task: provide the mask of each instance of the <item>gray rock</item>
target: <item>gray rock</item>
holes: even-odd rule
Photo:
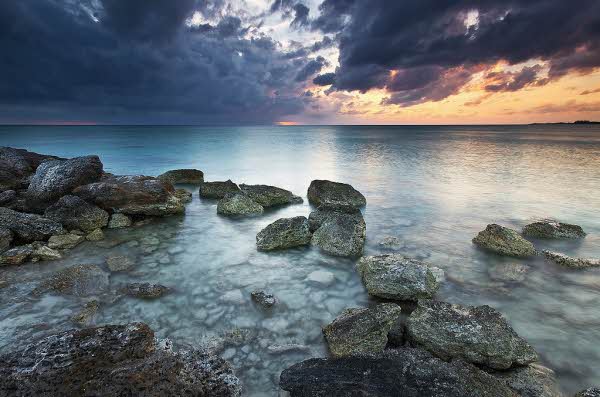
[[[0,206],[10,206],[17,198],[17,193],[13,190],[8,190],[0,192]]]
[[[269,308],[275,305],[277,301],[274,295],[270,293],[260,290],[256,290],[251,292],[251,297],[253,301],[262,306],[266,308]]]
[[[169,288],[159,284],[141,283],[132,283],[125,286],[121,291],[125,294],[136,298],[147,299],[154,299],[159,298],[165,295],[170,292]]]
[[[189,203],[193,200],[192,193],[188,191],[185,189],[176,189],[174,193],[175,196],[183,203]]]
[[[86,235],[85,239],[89,241],[100,241],[104,239],[104,232],[100,229],[96,229]]]
[[[533,244],[522,237],[514,230],[495,224],[490,224],[473,239],[473,243],[484,249],[503,255],[518,257],[525,257],[532,256],[536,254]]]
[[[537,353],[527,342],[520,338],[498,311],[486,305],[478,307],[455,305],[444,302],[421,300],[407,321],[407,330],[410,341],[423,347],[444,360],[459,358],[472,363],[495,369],[507,369],[513,366],[530,364],[538,359]]]
[[[108,258],[106,262],[108,267],[110,271],[115,272],[125,271],[129,270],[135,266],[135,262],[130,257],[124,256],[112,256]]]
[[[69,230],[77,229],[88,232],[107,226],[109,219],[109,214],[105,211],[98,207],[90,204],[76,196],[68,195],[62,197],[54,204],[46,209],[44,215],[46,218],[54,220],[60,223]]]
[[[76,265],[57,272],[48,279],[43,281],[33,292],[34,295],[39,295],[47,292],[51,292],[68,295],[83,296],[89,296],[99,294],[104,292],[108,289],[109,283],[108,273],[104,271],[97,265]]]
[[[31,256],[36,259],[42,261],[47,261],[58,260],[62,258],[62,255],[58,251],[47,246],[42,244],[38,244],[34,249]]]
[[[45,241],[52,235],[63,234],[65,231],[61,224],[57,222],[35,214],[31,214],[23,213],[0,207],[0,228],[8,229],[12,231],[14,238],[17,242],[29,243],[35,241]]]
[[[574,397],[600,397],[600,388],[596,387],[592,387],[581,391],[577,393]]]
[[[573,268],[584,268],[595,267],[600,266],[600,259],[584,258],[574,258],[561,253],[544,250],[543,254],[545,258],[562,266]]]
[[[243,193],[249,197],[254,201],[264,207],[268,207],[281,205],[302,203],[303,199],[300,197],[287,190],[273,186],[263,185],[251,185],[241,184],[240,187]]]
[[[524,281],[529,271],[529,267],[525,265],[518,263],[504,263],[492,266],[488,269],[488,273],[491,279],[499,281],[519,283]]]
[[[522,231],[523,235],[541,239],[576,239],[585,237],[587,235],[580,226],[571,224],[563,223],[553,220],[544,220],[532,223],[525,226]]]
[[[80,312],[77,313],[71,317],[72,322],[76,324],[81,327],[89,327],[94,321],[94,319],[99,309],[100,304],[97,300],[93,300],[86,303]]]
[[[490,373],[497,378],[505,382],[511,388],[517,392],[522,397],[564,397],[557,384],[554,371],[548,368],[538,364],[530,364],[527,366],[514,368],[508,371],[495,371]]]
[[[308,225],[308,221],[306,217],[299,216],[291,218],[281,218],[266,227],[257,234],[256,239],[258,249],[262,251],[267,251],[290,248],[298,246],[308,245],[311,240],[311,234]]]
[[[27,192],[26,205],[33,211],[43,212],[48,207],[54,203],[63,196],[71,193],[76,187],[98,181],[101,177],[103,173],[103,166],[98,156],[86,156],[65,160],[52,160],[42,163],[37,169],[29,185]]]
[[[12,248],[0,254],[0,266],[9,265],[19,265],[23,263],[29,259],[33,253],[33,248],[29,245],[25,245]]]
[[[169,396],[205,396],[236,397],[241,395],[241,386],[229,364],[213,354],[196,350],[172,350],[170,342],[158,342],[152,330],[144,323],[132,323],[125,325],[108,325],[96,328],[66,331],[38,341],[23,349],[6,354],[0,358],[0,396],[92,396],[131,396],[142,395],[150,397]]]
[[[361,354],[368,353],[377,353],[383,351],[388,341],[388,333],[396,321],[400,317],[401,311],[400,306],[389,303],[384,303],[371,308],[355,308],[345,309],[334,321],[323,328],[323,331],[331,353],[335,357]]]
[[[331,206],[333,205],[322,205],[316,210],[311,212],[309,216],[309,225],[311,232],[313,232],[320,228],[325,221],[341,216],[348,215],[354,215],[356,218],[357,223],[359,219],[363,219],[362,214],[359,208],[353,206],[345,205]]]
[[[85,240],[86,237],[71,233],[66,234],[58,235],[52,235],[48,241],[48,247],[61,250],[70,249],[74,248]]]
[[[362,214],[332,213],[323,222],[319,228],[314,232],[311,243],[330,255],[350,257],[358,256],[362,255],[366,237],[366,226]]]
[[[10,248],[10,246],[13,240],[13,234],[11,230],[7,228],[3,227],[0,227],[0,253],[4,252],[5,251]]]
[[[245,216],[262,214],[264,210],[262,206],[254,201],[246,195],[242,193],[229,193],[217,203],[217,213],[226,216]]]
[[[231,193],[241,192],[240,188],[234,183],[230,180],[225,181],[205,182],[200,186],[199,193],[200,197],[205,198],[216,199],[220,199],[224,198],[226,194]]]
[[[108,228],[114,229],[115,228],[122,228],[129,227],[133,224],[131,218],[124,214],[120,213],[114,213],[111,217],[109,222],[108,224]]]
[[[324,204],[332,206],[346,206],[361,207],[366,205],[366,199],[361,193],[348,184],[323,180],[313,180],[309,186],[307,194],[309,202],[314,205],[317,206]]]
[[[162,181],[167,182],[173,184],[202,184],[204,181],[204,175],[202,171],[195,169],[179,169],[167,171],[157,177]]]
[[[455,397],[517,397],[517,394],[504,383],[472,365],[459,361],[445,362],[420,349],[405,348],[396,350],[388,350],[375,355],[353,356],[326,359],[320,358],[309,359],[284,370],[280,378],[280,387],[290,392],[291,397],[333,396],[340,397],[396,397],[400,396]]]
[[[0,147],[0,190],[27,188],[30,176],[34,173],[38,166],[44,161],[51,159],[57,159],[57,157],[35,153],[22,149],[16,149],[8,147]]]
[[[375,296],[382,298],[404,301],[413,301],[432,298],[437,291],[439,287],[438,283],[428,264],[414,259],[408,258],[398,254],[381,255],[364,257],[360,259],[357,265],[357,269],[369,294]]]
[[[406,342],[405,337],[405,323],[404,318],[398,317],[390,329],[387,336],[388,342],[388,346],[398,348],[404,346],[405,342]]]

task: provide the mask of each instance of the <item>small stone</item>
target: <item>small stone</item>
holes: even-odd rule
[[[473,239],[473,243],[487,250],[503,255],[518,257],[525,257],[532,256],[536,254],[533,244],[522,237],[514,230],[495,224],[490,224]]]
[[[72,317],[70,318],[73,322],[81,327],[86,327],[90,326],[93,322],[95,316],[99,308],[99,303],[96,299],[86,303],[83,309]]]
[[[58,249],[62,250],[67,249],[72,249],[85,240],[83,236],[78,235],[69,233],[70,234],[55,235],[50,237],[48,241],[48,247],[54,249]]]
[[[251,297],[253,301],[266,308],[269,308],[276,304],[277,301],[274,295],[261,290],[256,290],[251,292]]]
[[[120,213],[116,213],[112,215],[108,224],[108,228],[122,228],[129,227],[132,225],[132,221],[127,215]]]
[[[305,345],[299,344],[284,344],[282,345],[277,344],[273,345],[269,345],[267,348],[268,353],[274,355],[291,353],[292,352],[305,352],[310,351],[310,347]]]
[[[561,253],[544,250],[543,253],[546,258],[551,261],[563,266],[573,268],[584,268],[595,267],[600,266],[600,259],[584,258],[574,258]]]
[[[104,239],[105,238],[104,233],[101,229],[95,229],[95,230],[89,233],[85,238],[89,241],[100,241]]]
[[[331,285],[335,281],[335,277],[333,273],[326,271],[318,270],[312,272],[307,276],[306,281],[319,284],[326,286]]]
[[[149,299],[154,299],[159,298],[170,292],[169,288],[159,284],[141,283],[132,283],[125,286],[122,290],[122,292],[128,295],[136,298]]]
[[[29,259],[33,253],[33,248],[29,245],[22,246],[18,246],[10,249],[0,254],[0,265],[19,265]]]
[[[112,272],[116,272],[125,271],[130,269],[134,267],[135,263],[130,257],[124,256],[110,256],[106,262],[108,267]]]
[[[524,227],[522,232],[525,236],[543,239],[576,239],[585,237],[587,235],[580,226],[571,224],[563,223],[553,220],[544,220],[529,224]]]
[[[160,240],[155,236],[145,236],[140,240],[141,244],[149,246],[155,246],[159,244],[160,244]]]

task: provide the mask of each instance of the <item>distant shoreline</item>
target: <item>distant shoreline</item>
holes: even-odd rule
[[[600,121],[579,120],[578,121],[572,122],[563,122],[543,123],[532,123],[528,125],[589,125],[587,124],[593,125],[600,124]]]

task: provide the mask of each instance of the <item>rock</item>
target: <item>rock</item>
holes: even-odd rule
[[[277,344],[273,345],[269,345],[267,348],[267,352],[272,355],[285,354],[293,352],[306,352],[310,351],[310,347],[305,345],[297,344],[286,344],[282,345]]]
[[[7,265],[19,265],[23,263],[30,258],[33,253],[33,248],[29,245],[22,246],[18,246],[10,249],[0,254],[0,266]]]
[[[74,323],[81,327],[89,327],[93,322],[99,308],[99,303],[96,299],[86,303],[82,310],[70,318]]]
[[[130,269],[134,267],[135,263],[132,259],[126,256],[110,256],[106,262],[108,267],[110,271],[115,272],[125,271]]]
[[[366,199],[361,193],[348,184],[329,181],[327,180],[313,180],[309,186],[307,194],[309,202],[314,205],[317,206],[324,204],[332,206],[346,206],[361,207],[366,205]]]
[[[105,292],[109,285],[109,280],[108,273],[104,271],[97,265],[76,265],[59,271],[43,282],[33,291],[34,295],[39,295],[46,292],[52,292],[69,295],[82,296],[87,296],[94,295]]]
[[[387,336],[388,342],[388,346],[398,348],[404,346],[405,342],[405,327],[404,320],[400,317],[398,317],[390,329]]]
[[[136,298],[147,299],[154,299],[159,298],[170,292],[169,288],[159,284],[141,283],[132,283],[125,286],[121,291],[125,294]]]
[[[265,185],[252,185],[240,184],[241,191],[257,203],[266,208],[267,207],[289,204],[295,204],[302,203],[303,199],[289,191],[281,188]]]
[[[490,224],[473,239],[473,243],[487,250],[503,255],[518,257],[525,257],[532,256],[536,254],[533,244],[522,237],[516,231],[496,224]]]
[[[189,203],[192,201],[193,197],[192,198],[192,193],[188,191],[185,189],[176,189],[174,193],[175,196],[183,203]]]
[[[86,235],[85,239],[89,241],[100,241],[104,239],[104,234],[102,230],[100,229],[96,229]]]
[[[0,227],[0,253],[4,252],[5,251],[10,248],[10,246],[13,240],[13,234],[11,230],[7,228],[3,227]]]
[[[269,308],[275,305],[277,301],[274,295],[261,290],[256,290],[251,292],[251,297],[253,301],[266,308]]]
[[[315,232],[312,237],[311,243],[330,255],[350,257],[362,255],[366,237],[366,225],[361,213],[357,214],[336,213],[335,216],[329,216]]]
[[[309,216],[309,225],[311,232],[313,232],[320,228],[325,221],[335,218],[339,216],[350,215],[355,215],[357,221],[358,223],[358,219],[363,219],[362,214],[358,208],[356,207],[346,205],[342,206],[321,205],[317,210],[311,212]]]
[[[205,198],[216,199],[220,199],[224,198],[227,193],[232,193],[241,192],[240,188],[234,183],[230,180],[225,181],[205,182],[200,186],[199,193],[200,197]]]
[[[387,254],[385,255],[369,256],[361,258],[357,265],[357,269],[369,294],[375,296],[382,298],[404,301],[413,301],[432,298],[438,290],[439,285],[428,264],[417,260],[405,257],[399,254]]]
[[[109,218],[109,214],[105,211],[94,205],[93,206],[77,196],[68,195],[62,197],[54,204],[46,209],[44,215],[46,218],[54,220],[60,223],[69,230],[74,229],[78,229],[87,232],[107,226]]]
[[[202,184],[204,181],[204,175],[202,171],[195,169],[179,169],[168,171],[156,177],[162,181],[167,182],[173,184]]]
[[[185,211],[184,204],[174,195],[175,191],[172,185],[152,177],[142,176],[114,176],[110,175],[98,182],[78,187],[73,193],[87,201],[95,204],[104,210],[121,213],[128,215],[161,216],[180,214]]]
[[[367,396],[372,397],[422,396],[433,397],[517,397],[516,393],[499,380],[472,365],[459,361],[445,362],[420,349],[405,348],[396,350],[388,350],[375,355],[353,356],[326,359],[320,358],[313,358],[294,365],[281,373],[280,388],[290,392],[290,397],[332,396],[341,397]]]
[[[600,388],[596,387],[592,387],[584,390],[577,393],[574,397],[600,397]]]
[[[217,213],[226,216],[234,216],[253,215],[262,214],[264,210],[262,206],[251,199],[247,195],[240,193],[229,193],[217,203]]]
[[[62,250],[67,249],[71,249],[75,247],[85,240],[85,237],[76,234],[68,233],[70,234],[55,235],[51,236],[48,242],[48,247],[54,249],[58,249]]]
[[[298,246],[308,245],[311,240],[311,234],[309,230],[307,217],[301,216],[290,218],[281,218],[266,227],[259,232],[256,237],[257,246],[258,250],[267,251],[290,248]]]
[[[580,226],[571,224],[563,223],[552,220],[543,220],[526,225],[522,231],[523,235],[530,237],[542,239],[559,239],[563,238],[568,239],[576,239],[585,237],[587,235]]]
[[[443,302],[420,300],[416,309],[409,317],[407,323],[407,330],[410,341],[419,345],[445,360],[459,358],[472,363],[495,369],[506,369],[518,365],[526,365],[537,360],[537,353],[527,342],[520,338],[498,311],[486,305],[476,307],[455,305]]]
[[[130,227],[132,224],[132,220],[127,215],[120,213],[114,213],[111,217],[109,222],[108,224],[108,228],[121,228]]]
[[[379,243],[379,246],[383,248],[390,249],[399,248],[403,246],[403,244],[402,240],[396,237],[390,236],[383,238]]]
[[[330,351],[335,357],[370,353],[377,353],[383,351],[388,341],[388,333],[401,314],[401,310],[400,306],[389,303],[384,303],[371,308],[352,308],[344,310],[334,321],[323,328],[323,332],[327,341]]]
[[[574,258],[561,253],[545,250],[541,253],[549,260],[563,266],[573,268],[582,268],[595,267],[600,266],[600,259],[584,258]]]
[[[0,207],[0,228],[8,229],[12,231],[15,240],[19,243],[29,243],[35,241],[45,241],[52,235],[57,235],[65,232],[63,226],[57,222],[35,214],[31,214],[23,213]]]
[[[62,258],[62,255],[57,251],[45,245],[40,245],[34,249],[32,253],[32,257],[42,261],[47,261],[58,260]]]
[[[17,199],[17,193],[13,190],[5,190],[7,191],[0,192],[0,206],[8,206]]]
[[[488,273],[491,279],[506,282],[512,282],[519,283],[524,281],[526,277],[529,270],[529,267],[525,265],[517,263],[507,263],[505,264],[498,264],[493,266],[488,269]]]
[[[99,181],[103,173],[103,166],[98,156],[86,156],[65,160],[50,160],[43,163],[38,167],[31,181],[27,190],[26,203],[29,209],[35,212],[42,212],[64,195],[69,195],[76,187]]]
[[[183,395],[236,397],[241,395],[241,387],[230,366],[220,358],[207,352],[195,350],[173,350],[169,341],[159,342],[150,328],[144,323],[131,323],[124,325],[108,325],[96,328],[66,331],[38,341],[21,350],[9,353],[0,358],[0,395],[9,396],[37,395],[42,396],[133,396],[137,395],[152,396],[178,396]]]
[[[335,281],[335,277],[333,273],[326,271],[318,270],[312,272],[307,276],[306,281],[313,283],[320,284],[326,286],[331,285]]]
[[[527,366],[514,368],[508,371],[497,371],[491,372],[492,375],[505,382],[508,386],[514,390],[522,397],[562,397],[563,395],[560,391],[557,384],[554,371],[548,368],[538,364],[530,364]]]
[[[38,166],[44,161],[51,159],[57,159],[57,157],[35,153],[22,149],[16,149],[8,147],[0,147],[0,190],[27,188],[30,176],[34,173]]]

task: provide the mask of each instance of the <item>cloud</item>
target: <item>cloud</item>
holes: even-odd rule
[[[536,107],[528,111],[533,113],[550,114],[554,113],[577,112],[600,112],[600,102],[590,103],[579,103],[573,100],[574,101],[569,101],[562,104],[547,104]]]
[[[514,92],[529,86],[540,86],[546,84],[549,79],[538,76],[542,70],[542,66],[538,65],[529,67],[524,67],[520,72],[491,72],[486,75],[486,79],[488,83],[485,87],[485,90],[489,92]]]
[[[580,95],[588,95],[596,93],[600,93],[600,88],[596,88],[598,89],[588,90],[586,90],[580,93]]]
[[[319,75],[314,78],[313,81],[314,84],[320,86],[325,86],[334,84],[335,80],[335,73],[326,73]]]
[[[326,60],[322,56],[318,56],[318,57],[307,62],[297,74],[295,80],[299,82],[304,81],[321,71],[322,68],[328,64]]]

